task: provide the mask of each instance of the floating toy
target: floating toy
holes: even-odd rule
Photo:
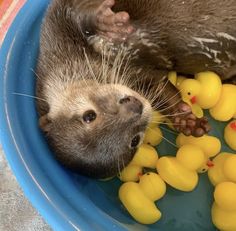
[[[148,128],[155,128],[159,126],[161,124],[165,124],[170,128],[173,130],[175,130],[175,129],[170,119],[163,115],[158,111],[153,111],[152,115],[152,119],[148,126]],[[160,136],[162,136],[162,133],[158,128],[157,131],[159,134],[159,138],[160,140]],[[161,141],[157,141],[159,142]]]
[[[188,79],[186,77],[182,76],[177,76],[177,73],[174,71],[172,71],[168,73],[168,78],[171,83],[172,83],[178,90],[180,85],[184,80]]]
[[[161,129],[157,126],[160,124],[164,121],[165,117],[161,113],[157,111],[153,111],[152,115],[152,119],[147,128],[145,132],[144,140],[143,143],[148,144],[154,146],[158,145],[162,140],[163,136]]]
[[[208,170],[208,175],[209,179],[214,186],[222,182],[229,181],[231,181],[236,183],[236,155],[231,153],[223,152],[222,152],[213,159],[213,167]]]
[[[182,82],[179,87],[183,99],[189,100],[192,104],[197,104],[203,109],[208,109],[214,106],[218,102],[219,98],[220,98],[222,85],[221,80],[219,76],[213,72],[208,71],[206,72],[201,72],[195,75],[194,79],[187,79],[183,81]]]
[[[154,202],[163,197],[166,191],[166,185],[159,175],[155,173],[147,173],[140,177],[139,183],[131,182],[127,182],[122,185],[119,190],[119,197],[121,201],[132,217],[137,221],[143,224],[151,224],[157,222],[161,217],[161,213],[157,207]]]
[[[221,143],[219,139],[213,136],[205,135],[201,136],[203,137],[186,136],[182,133],[178,135],[176,141],[177,146],[180,147],[186,144],[191,144],[195,145],[199,147],[203,150],[204,154],[208,156],[209,157],[213,157],[220,152],[221,148]]]
[[[236,118],[236,86],[231,84],[223,84],[221,93],[220,98],[215,106],[209,110],[210,113],[213,118],[220,121],[227,121],[233,118]]]
[[[133,160],[129,163],[129,165],[124,168],[121,172],[119,176],[120,180],[125,182],[130,181],[138,181],[140,177],[143,173],[143,167],[154,169],[155,169],[157,161],[158,161],[158,154],[155,148],[147,144],[142,144],[138,149],[134,156]]]
[[[198,170],[199,173],[205,172],[206,171],[211,167],[213,166],[211,160],[209,159],[215,156],[220,152],[221,148],[221,143],[219,139],[213,136],[205,135],[204,135],[201,137],[186,136],[182,133],[178,135],[176,141],[177,146],[180,147],[186,144],[190,144],[195,145],[201,148],[205,155],[205,159],[204,163]]]
[[[162,179],[167,183],[173,187],[182,191],[192,191],[196,186],[198,182],[198,177],[197,170],[203,165],[205,160],[205,156],[202,149],[197,146],[189,144],[185,144],[177,152],[176,157],[168,156],[161,157],[157,162],[157,170]]]
[[[152,113],[152,117],[151,121],[148,125],[149,128],[154,128],[161,124],[163,122],[165,118],[164,114],[163,116],[159,111],[153,111]]]
[[[213,72],[203,72],[196,74],[194,79],[186,79],[181,82],[178,87],[180,91],[183,101],[189,104],[192,108],[193,113],[199,118],[203,116],[203,110],[201,109],[208,109],[214,106],[218,101],[220,97],[222,85],[221,80],[219,76]]]
[[[236,120],[232,121],[225,127],[224,133],[224,137],[225,141],[231,149],[235,150],[236,152]]]
[[[212,212],[211,210],[212,216],[212,220],[215,226],[222,231],[235,231],[236,229],[236,184],[231,182],[222,182],[216,186],[214,193],[214,197],[215,201],[212,207]]]
[[[175,86],[176,86],[177,78],[177,73],[174,71],[170,71],[168,74],[168,80]]]
[[[161,129],[158,127],[148,127],[146,130],[143,143],[148,144],[153,146],[157,146],[162,141],[163,137],[163,135]]]

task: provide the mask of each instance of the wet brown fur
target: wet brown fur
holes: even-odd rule
[[[140,143],[147,125],[150,120],[151,112],[151,107],[148,101],[135,92],[126,87],[120,85],[119,81],[115,81],[113,85],[107,85],[114,74],[111,72],[115,69],[107,62],[103,63],[101,56],[95,52],[87,43],[87,39],[82,31],[83,23],[80,18],[75,16],[73,1],[54,1],[48,11],[42,28],[39,59],[37,69],[37,96],[42,100],[38,100],[38,109],[40,117],[40,124],[57,159],[64,165],[77,172],[97,178],[102,178],[111,176],[116,174],[131,161],[131,160],[138,146],[130,147],[132,139],[137,135],[140,135]],[[87,124],[83,120],[83,112],[94,109],[98,115],[94,122]],[[128,96],[132,96],[142,103],[143,111],[141,114],[137,112],[139,103],[131,102],[119,104],[118,101]],[[103,85],[103,79],[99,79],[99,73],[103,66],[107,69],[101,76],[108,79]]]
[[[122,110],[115,103],[121,96],[120,90],[111,88],[107,94],[99,93],[100,85],[96,85],[86,59],[90,62],[91,68],[97,73],[102,68],[102,55],[95,52],[92,45],[87,42],[90,37],[98,34],[95,22],[96,10],[104,0],[54,0],[47,13],[42,29],[39,60],[37,70],[37,96],[43,100],[38,100],[38,108],[40,116],[40,122],[49,142],[53,149],[57,158],[65,165],[74,170],[87,175],[100,178],[114,175],[130,162],[136,149],[129,149],[130,139],[139,132],[143,133],[150,118],[150,112],[142,118],[129,112],[130,107],[122,105]],[[232,76],[236,59],[236,43],[233,39],[229,40],[221,36],[217,36],[218,42],[212,43],[199,42],[193,37],[200,38],[216,39],[217,33],[226,33],[236,37],[236,2],[232,0],[225,1],[175,0],[118,0],[113,8],[114,12],[127,11],[130,16],[130,22],[137,30],[123,43],[131,52],[137,50],[129,67],[131,82],[135,83],[132,88],[138,91],[139,85],[146,86],[143,90],[148,91],[159,85],[160,79],[167,74],[168,70],[174,70],[186,74],[194,74],[201,71],[210,70],[217,72],[224,80]],[[84,105],[88,101],[89,107],[91,102],[96,104],[96,109],[101,115],[95,123],[89,127],[83,124],[81,111],[78,112],[76,106]],[[178,92],[170,85],[165,85],[165,97],[170,99],[166,104],[166,114],[170,113],[168,105],[175,106],[180,98]],[[215,57],[210,50],[218,50],[222,52]],[[86,82],[94,87],[86,91]],[[112,67],[105,73],[110,77]],[[86,95],[83,102],[77,101],[77,98],[82,98]],[[152,103],[157,103],[160,98],[156,97]],[[121,115],[123,109],[127,113]],[[219,59],[222,63],[215,63]],[[139,95],[134,96],[141,100]],[[113,45],[120,47],[119,43]],[[202,54],[206,52],[210,55]],[[104,88],[105,93],[108,88]]]
[[[138,36],[134,34],[127,43],[134,42],[140,50],[139,57],[149,61],[159,69],[167,70],[175,70],[184,74],[194,74],[202,71],[209,70],[216,72],[224,79],[230,78],[235,71],[236,57],[236,2],[232,0],[215,1],[191,0],[187,1],[183,0],[150,0],[131,0],[127,1],[123,0],[117,0],[114,9],[115,12],[121,11],[126,11],[130,14],[131,23],[136,28],[146,33],[144,38],[154,45],[148,46],[141,46],[142,42]],[[193,38],[206,39],[210,39],[202,43]],[[230,35],[232,39],[222,36],[226,34]],[[218,52],[215,57],[214,52],[214,50]],[[208,42],[211,40],[216,40],[216,42]]]

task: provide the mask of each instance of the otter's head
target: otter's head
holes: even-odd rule
[[[142,142],[145,130],[150,120],[151,114],[151,106],[147,100],[131,89],[122,85],[114,84],[94,85],[91,81],[91,84],[88,83],[83,86],[74,84],[68,86],[58,93],[58,98],[54,95],[48,102],[50,110],[48,114],[40,118],[41,127],[45,132],[58,160],[66,166],[75,171],[93,177],[100,178],[104,178],[116,175],[120,171],[130,162],[137,148]]]

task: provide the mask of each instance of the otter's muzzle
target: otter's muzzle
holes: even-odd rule
[[[141,115],[143,111],[143,104],[136,98],[132,96],[128,96],[126,97],[125,97],[121,99],[120,99],[119,103],[121,104],[122,109],[128,112],[133,112],[133,113]]]

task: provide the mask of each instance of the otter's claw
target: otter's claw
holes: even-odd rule
[[[178,104],[177,107],[176,115],[173,122],[174,122],[174,126],[178,132],[181,132],[187,136],[192,135],[196,137],[199,137],[210,131],[210,126],[208,122],[207,118],[203,117],[204,118],[198,118],[193,114],[192,113],[190,106],[183,102],[182,102]]]
[[[134,26],[130,25],[129,19],[130,19],[128,12],[120,12],[114,13],[111,9],[112,6],[114,6],[115,2],[114,0],[105,0],[98,9],[97,11],[96,20],[95,24],[96,24],[98,34],[101,35],[106,38],[110,41],[116,41],[118,42],[125,41],[128,37],[134,30]]]

